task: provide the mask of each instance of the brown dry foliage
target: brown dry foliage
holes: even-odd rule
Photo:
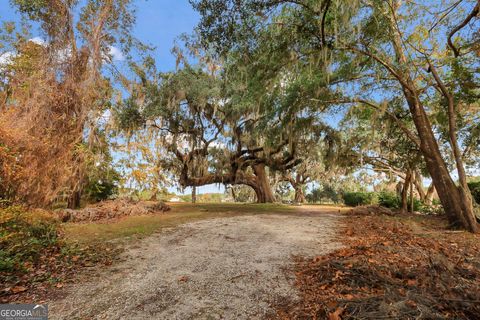
[[[296,269],[297,280],[296,284],[301,294],[301,300],[280,307],[278,313],[279,319],[478,319],[480,315],[480,236],[459,232],[447,232],[438,222],[437,218],[426,218],[423,223],[413,222],[411,216],[404,216],[398,220],[381,216],[362,216],[351,216],[342,234],[345,240],[346,247],[324,256],[319,256],[313,259],[298,259]]]
[[[84,139],[86,128],[92,128],[103,104],[110,99],[111,89],[109,81],[100,74],[108,48],[107,41],[113,41],[109,34],[110,28],[120,28],[109,20],[118,15],[116,10],[112,10],[114,3],[125,9],[129,1],[101,1],[98,7],[91,5],[86,7],[89,14],[82,18],[82,25],[75,27],[72,17],[74,3],[55,0],[46,3],[46,11],[39,14],[42,28],[47,34],[49,42],[44,44],[38,44],[31,41],[21,40],[15,44],[16,55],[11,63],[7,65],[6,79],[7,89],[0,93],[0,197],[37,206],[48,206],[63,190],[71,193],[80,192],[85,181],[85,165],[90,155],[91,133],[86,148]],[[82,41],[82,47],[78,48],[75,32],[76,27]]]
[[[84,208],[77,210],[66,209],[58,212],[58,216],[62,222],[82,222],[103,221],[107,221],[124,217],[164,213],[172,208],[163,202],[149,201],[137,201],[127,198],[120,198],[113,200],[107,200],[97,203],[88,205]]]
[[[20,200],[32,205],[44,206],[50,203],[62,189],[69,185],[72,177],[79,164],[80,153],[77,147],[82,142],[82,134],[88,110],[85,105],[85,91],[90,87],[78,85],[84,80],[87,68],[88,55],[83,53],[71,58],[67,66],[55,66],[48,49],[32,42],[27,42],[20,47],[19,54],[12,65],[10,80],[10,97],[0,108],[0,178],[2,182],[2,192],[16,200]],[[65,67],[63,76],[58,74]]]

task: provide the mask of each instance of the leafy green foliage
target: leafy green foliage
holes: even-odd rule
[[[124,130],[128,131],[136,129],[142,126],[144,122],[144,119],[137,106],[132,98],[129,98],[122,102],[120,108],[116,109],[114,114],[117,122],[118,127]]]
[[[414,198],[413,201],[413,211],[419,211],[423,212],[425,209],[425,207],[423,203],[420,199],[416,198]],[[408,209],[411,210],[411,198],[408,198]]]
[[[354,206],[365,205],[374,204],[376,200],[376,193],[372,192],[345,192],[343,195],[343,199],[345,204],[349,206]]]
[[[4,209],[0,209],[0,271],[11,271],[15,269],[22,269],[22,264],[26,262],[33,262],[37,261],[45,250],[57,245],[58,239],[58,223],[51,215],[41,211],[30,212],[21,207],[9,207]]]
[[[312,189],[312,191],[306,195],[306,198],[309,203],[311,203],[332,202],[336,204],[339,203],[342,197],[340,191],[335,188],[331,185],[330,184],[326,184],[321,187]]]
[[[96,140],[95,145],[90,147],[84,146],[89,151],[84,153],[89,156],[87,157],[85,162],[87,174],[86,181],[83,192],[84,201],[92,202],[96,202],[108,199],[109,198],[118,193],[118,189],[122,179],[121,175],[113,164],[113,158],[108,143],[106,133],[102,130],[96,130],[94,133]]]
[[[104,177],[96,180],[90,180],[85,188],[85,192],[88,200],[96,202],[108,199],[114,195],[118,194],[118,186],[120,178],[118,173],[112,169],[110,172],[105,173]]]
[[[381,206],[393,209],[399,209],[401,205],[401,200],[399,196],[395,193],[386,191],[383,191],[378,194],[378,202]]]
[[[310,203],[319,203],[322,201],[322,197],[321,194],[322,190],[319,188],[313,188],[311,192],[307,193],[306,198],[307,202]]]
[[[11,4],[17,7],[20,12],[27,15],[30,19],[35,20],[40,19],[46,15],[48,11],[48,0],[10,0]]]
[[[469,188],[473,198],[474,199],[476,203],[480,205],[480,181],[475,181],[477,182],[469,182],[468,185]]]

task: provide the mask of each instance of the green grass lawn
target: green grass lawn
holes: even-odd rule
[[[98,241],[103,242],[113,240],[125,240],[134,239],[154,233],[168,227],[173,227],[184,223],[201,219],[236,216],[243,215],[251,215],[271,213],[290,213],[294,211],[296,207],[278,204],[249,204],[221,203],[203,204],[176,203],[171,205],[172,210],[163,214],[125,217],[114,221],[89,223],[67,223],[63,225],[64,236],[67,241],[85,243],[90,243]]]

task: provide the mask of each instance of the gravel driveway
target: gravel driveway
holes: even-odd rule
[[[301,212],[297,214],[271,214],[210,219],[186,224],[151,236],[131,246],[126,252],[126,260],[87,282],[69,287],[65,299],[49,303],[51,319],[261,319],[272,312],[271,306],[286,299],[296,299],[296,293],[293,283],[294,274],[287,269],[293,263],[292,255],[318,255],[338,248],[340,244],[334,240],[335,230],[341,217],[333,214],[314,214]]]

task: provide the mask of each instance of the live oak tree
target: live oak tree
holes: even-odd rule
[[[176,176],[181,187],[195,187],[210,184],[239,185],[247,185],[255,191],[257,202],[275,202],[269,179],[269,175],[275,172],[283,173],[303,162],[296,144],[302,139],[320,137],[325,126],[318,124],[318,130],[312,130],[312,119],[295,113],[284,113],[274,109],[260,109],[259,104],[268,102],[245,96],[236,84],[234,78],[226,76],[225,67],[216,73],[208,72],[208,65],[192,66],[184,61],[184,66],[175,72],[160,74],[155,71],[152,64],[139,69],[141,83],[121,106],[118,115],[120,126],[124,128],[130,128],[133,135],[140,126],[157,131],[162,144],[172,156],[168,170]],[[273,103],[274,93],[269,98],[269,103]]]
[[[297,203],[306,203],[305,191],[307,184],[318,182],[324,182],[336,174],[339,174],[342,168],[338,168],[343,164],[338,159],[341,147],[340,134],[330,127],[321,127],[312,125],[309,129],[311,136],[304,136],[304,139],[297,139],[297,147],[301,152],[302,162],[296,166],[285,172],[281,173],[280,180],[288,182],[294,190],[294,201]],[[315,130],[319,130],[315,136]]]
[[[168,169],[177,176],[180,187],[194,187],[210,184],[243,184],[252,187],[255,191],[258,202],[273,202],[274,198],[268,180],[268,167],[276,165],[288,165],[293,159],[282,154],[288,144],[281,140],[276,148],[261,145],[263,141],[251,132],[259,120],[253,115],[236,112],[228,107],[228,103],[220,94],[217,80],[200,69],[188,67],[175,73],[162,75],[158,83],[149,82],[144,93],[131,96],[124,107],[135,108],[141,105],[142,113],[137,116],[149,128],[160,132],[159,138],[163,146],[174,155]],[[133,117],[126,117],[125,121],[131,121]],[[123,109],[124,114],[129,109]]]
[[[271,64],[276,64],[260,75],[268,84],[268,79],[276,76],[284,64],[310,65],[310,75],[313,80],[319,72],[327,75],[323,84],[317,82],[317,90],[327,86],[338,93],[335,98],[321,96],[313,97],[326,107],[354,104],[364,104],[380,110],[382,101],[397,96],[403,97],[403,109],[408,111],[414,124],[413,131],[393,112],[389,113],[407,138],[417,146],[421,153],[443,207],[451,223],[474,232],[478,232],[478,225],[473,212],[472,201],[467,185],[462,142],[458,135],[458,127],[466,118],[466,112],[479,102],[472,93],[466,97],[460,94],[467,84],[478,89],[478,51],[478,41],[462,41],[462,39],[474,39],[471,29],[478,34],[476,13],[478,1],[420,3],[394,0],[382,1],[371,1],[359,0],[349,2],[336,0],[312,1],[308,0],[292,1],[249,0],[241,2],[235,1],[202,0],[191,2],[203,17],[199,27],[204,44],[214,48],[220,56],[232,50],[242,51],[246,54],[263,52],[258,48],[267,48],[272,57]],[[448,153],[442,153],[439,137],[443,125],[448,142]],[[460,84],[449,76],[459,68],[463,71],[464,79],[474,80]],[[448,166],[447,157],[452,157],[458,179],[458,185]],[[250,56],[250,61],[262,61],[260,56]],[[436,120],[440,117],[446,119],[444,123]]]

